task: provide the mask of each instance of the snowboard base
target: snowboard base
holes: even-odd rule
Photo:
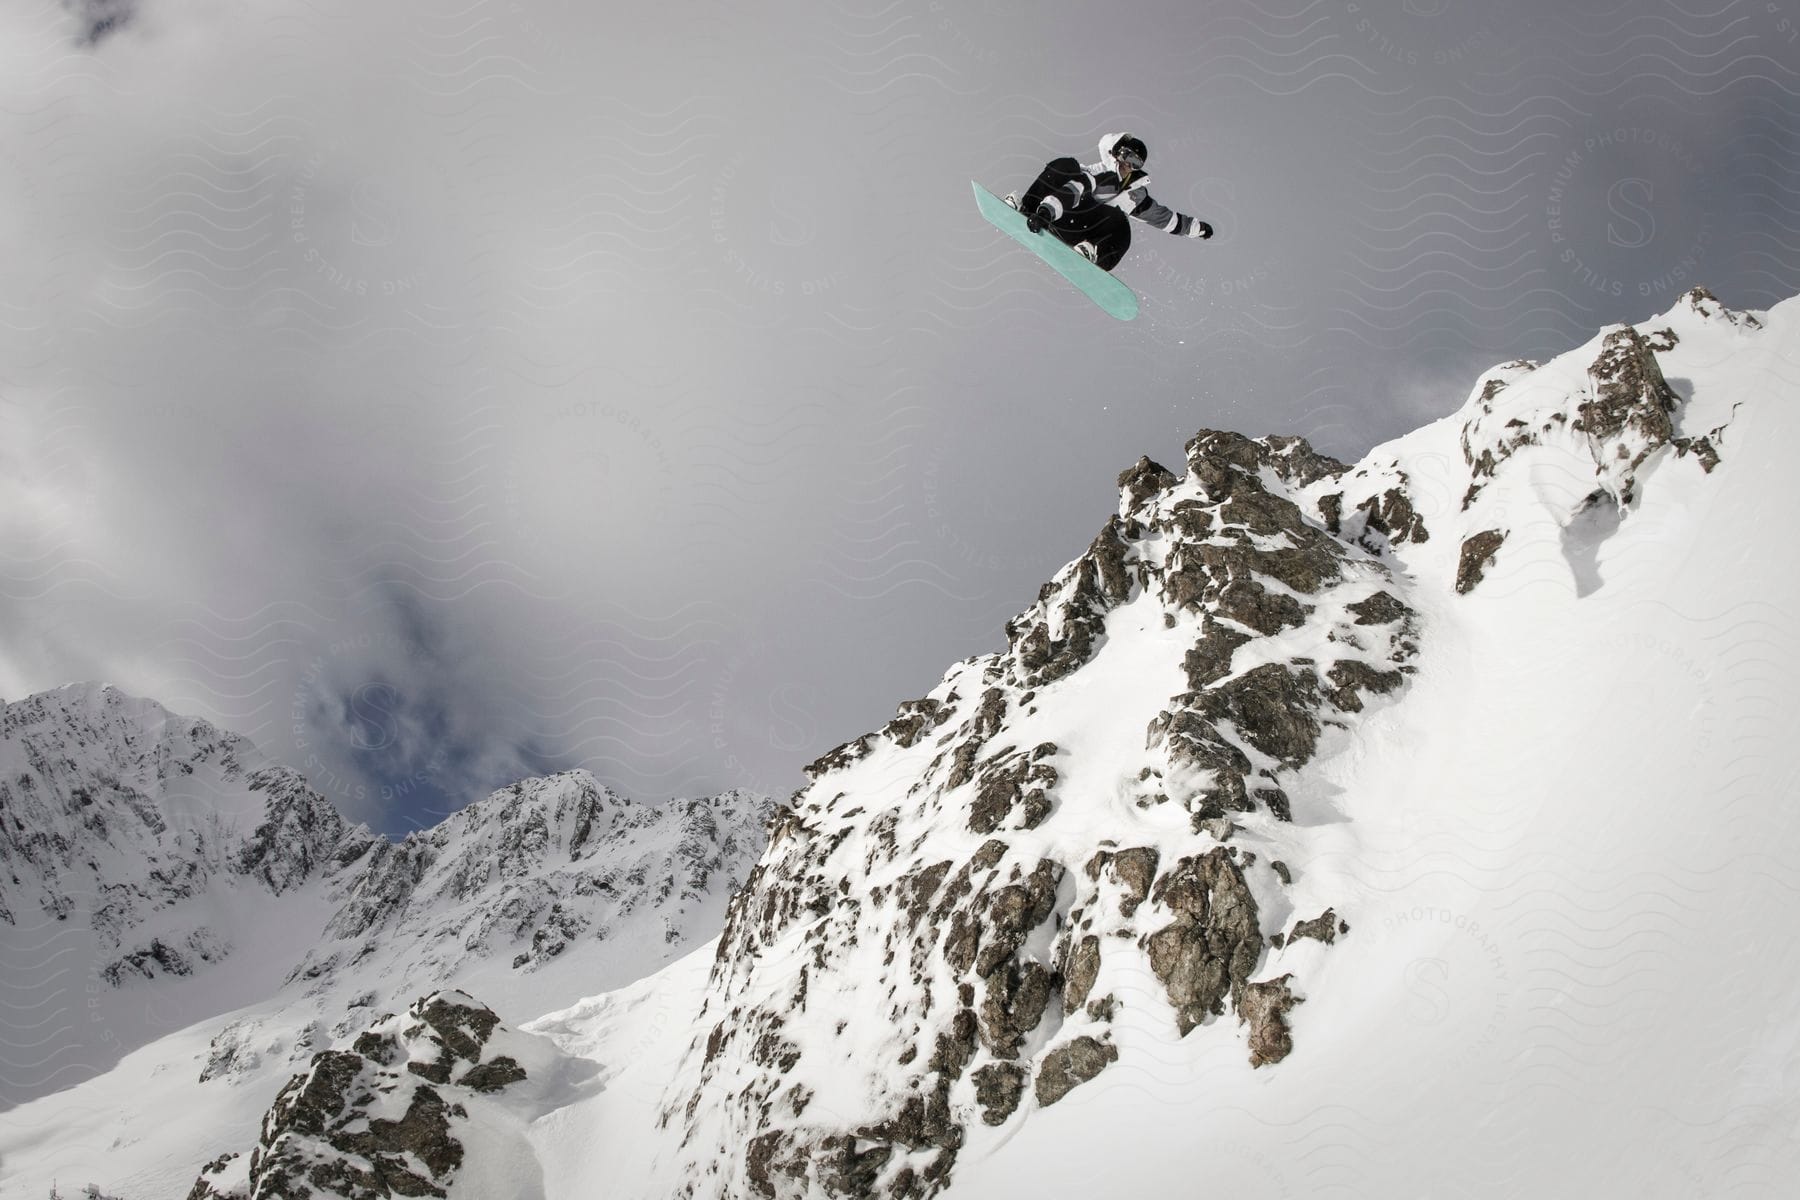
[[[1138,298],[1129,287],[1048,232],[1033,234],[1026,228],[1026,217],[978,183],[972,183],[978,208],[989,222],[1030,250],[1079,289],[1104,311],[1117,319],[1127,321],[1134,319],[1139,309]]]

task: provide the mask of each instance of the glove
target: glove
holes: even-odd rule
[[[1191,238],[1208,239],[1213,237],[1214,231],[1211,225],[1203,221],[1195,219],[1186,235]]]
[[[1029,233],[1036,234],[1042,232],[1053,220],[1052,214],[1047,205],[1040,204],[1034,212],[1027,217],[1026,226]]]

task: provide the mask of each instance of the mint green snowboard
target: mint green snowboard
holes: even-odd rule
[[[1026,217],[976,182],[973,186],[979,210],[990,223],[1034,252],[1050,266],[1077,287],[1109,315],[1124,321],[1132,320],[1138,313],[1138,299],[1129,287],[1048,232],[1033,235],[1026,229]]]

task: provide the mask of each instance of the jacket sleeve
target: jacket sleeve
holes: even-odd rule
[[[1129,188],[1129,203],[1126,207],[1131,217],[1178,236],[1188,236],[1195,223],[1195,218],[1179,213],[1156,201],[1148,192],[1147,187]]]

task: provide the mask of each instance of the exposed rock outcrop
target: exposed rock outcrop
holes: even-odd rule
[[[1595,460],[1609,490],[1623,506],[1633,501],[1636,471],[1650,454],[1668,444],[1675,434],[1671,418],[1680,401],[1665,380],[1647,338],[1627,326],[1607,335],[1589,373],[1595,385],[1591,396],[1580,404],[1572,428],[1587,435],[1594,444]]]
[[[503,1029],[496,1014],[464,993],[450,992],[425,996],[400,1015],[383,1018],[355,1039],[353,1048],[322,1051],[282,1089],[264,1118],[259,1143],[247,1154],[224,1154],[203,1167],[188,1200],[367,1200],[378,1197],[448,1196],[465,1159],[473,1129],[485,1145],[513,1136],[522,1144],[522,1122],[482,1102],[528,1080],[522,1056],[544,1069],[561,1059],[545,1042]]]
[[[1232,855],[1221,847],[1197,858],[1183,859],[1158,879],[1153,899],[1174,914],[1174,920],[1148,937],[1146,944],[1150,967],[1167,990],[1180,1033],[1184,1035],[1211,1016],[1221,1015],[1227,996],[1235,1001],[1263,951],[1256,904]]]
[[[1289,944],[1302,939],[1314,939],[1331,945],[1340,934],[1348,931],[1346,926],[1337,916],[1333,910],[1328,908],[1318,917],[1308,920],[1298,922],[1288,934],[1286,940]]]
[[[1462,544],[1454,586],[1457,594],[1466,594],[1480,583],[1487,569],[1494,564],[1497,554],[1507,535],[1503,530],[1485,530],[1467,537]]]
[[[1659,356],[1676,350],[1681,340],[1673,327],[1642,329],[1622,325],[1606,331],[1578,380],[1564,371],[1540,372],[1537,364],[1521,360],[1489,371],[1466,406],[1459,443],[1471,477],[1460,508],[1470,511],[1506,461],[1522,453],[1556,453],[1573,471],[1590,472],[1599,492],[1624,512],[1636,502],[1642,470],[1657,452],[1672,446],[1678,456],[1693,455],[1708,473],[1718,465],[1724,426],[1683,434],[1679,429],[1684,400],[1666,379]],[[1673,314],[1752,329],[1760,328],[1754,315],[1729,311],[1704,287],[1690,290]]]
[[[1288,986],[1291,975],[1284,975],[1265,982],[1247,984],[1237,1003],[1240,1022],[1250,1026],[1250,1053],[1252,1066],[1258,1067],[1281,1061],[1293,1050],[1293,1041],[1285,1016],[1301,1000],[1294,996]]]
[[[970,1124],[1003,1125],[1060,1099],[1118,1057],[1108,1029],[1134,1001],[1108,983],[1113,969],[1159,979],[1167,1007],[1153,1018],[1181,1037],[1234,1009],[1250,1027],[1244,1051],[1257,1063],[1285,1054],[1288,986],[1253,982],[1269,948],[1256,889],[1285,886],[1278,872],[1245,873],[1256,856],[1224,844],[1253,819],[1266,839],[1294,813],[1285,782],[1309,767],[1326,736],[1405,684],[1420,628],[1382,556],[1391,541],[1429,536],[1399,484],[1389,500],[1354,504],[1335,535],[1314,495],[1331,488],[1347,469],[1299,440],[1204,431],[1188,443],[1185,479],[1144,458],[1120,476],[1120,507],[1088,545],[1007,628],[1006,649],[959,664],[929,696],[904,704],[888,726],[839,746],[809,766],[812,781],[772,823],[769,849],[729,909],[693,1054],[698,1083],[665,1111],[663,1121],[683,1127],[689,1194],[927,1197],[948,1180]],[[1132,677],[1131,726],[1103,698],[1112,646],[1167,641],[1168,693],[1158,698]],[[1142,826],[1110,821],[1125,845],[1080,839],[1099,796],[1069,791],[1072,771],[1100,761]],[[798,1073],[840,1079],[867,1107],[795,1110],[783,1100]],[[1286,635],[1330,651],[1302,656],[1276,649]],[[729,1162],[706,1157],[717,1144],[745,1148]],[[842,1012],[835,1030],[804,1014]],[[1069,740],[1031,735],[1035,728],[1072,730]]]
[[[1038,1103],[1044,1107],[1054,1104],[1077,1086],[1094,1078],[1110,1063],[1117,1060],[1118,1052],[1114,1046],[1087,1035],[1083,1035],[1048,1052],[1040,1065],[1034,1088]]]

